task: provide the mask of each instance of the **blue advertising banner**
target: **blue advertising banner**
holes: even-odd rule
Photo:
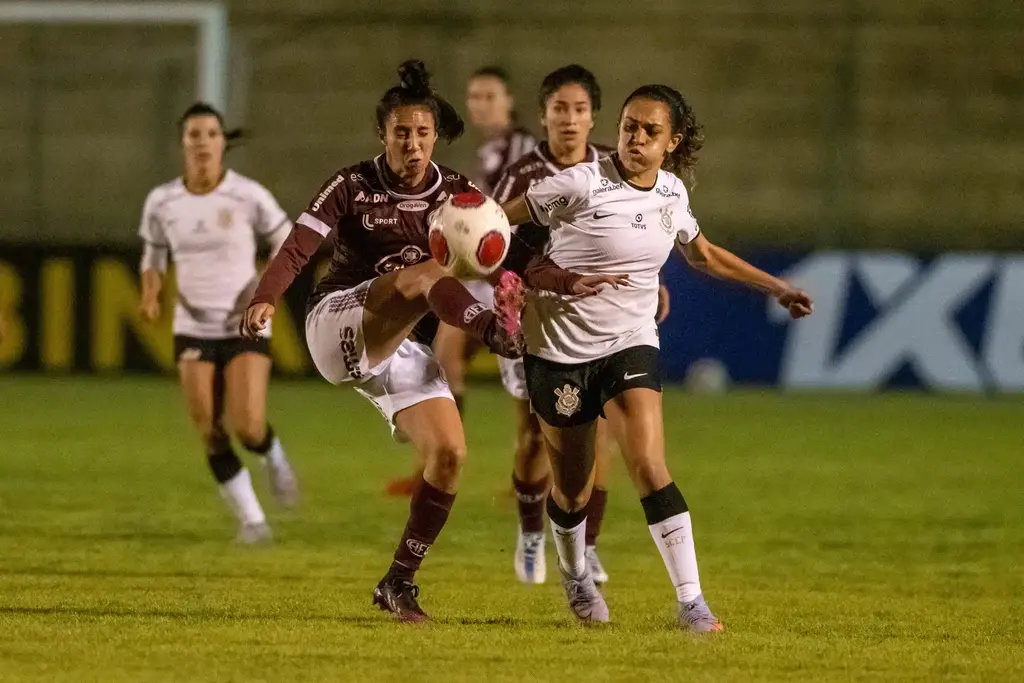
[[[801,254],[745,254],[753,263],[809,291],[815,299],[814,315],[792,323],[782,308],[758,294],[713,280],[689,268],[676,256],[666,266],[666,280],[672,295],[671,313],[661,330],[665,377],[670,381],[683,380],[695,362],[712,358],[735,383],[802,389],[876,390],[894,386],[959,391],[1024,391],[1024,254],[950,253],[926,259],[893,252],[817,252]],[[0,307],[8,330],[0,346],[0,367],[25,371],[76,372],[173,371],[174,363],[170,326],[175,293],[172,285],[165,290],[164,316],[156,325],[144,323],[137,313],[137,253],[128,250],[0,245]],[[276,315],[272,350],[279,375],[315,375],[305,346],[301,315],[317,268],[311,266],[299,278]],[[495,371],[493,359],[479,358],[473,367],[486,373]]]

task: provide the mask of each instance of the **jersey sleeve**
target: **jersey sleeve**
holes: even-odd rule
[[[266,237],[278,231],[288,227],[289,219],[287,215],[271,192],[261,185],[254,182],[252,190],[256,209],[256,217],[255,232],[262,237]]]
[[[507,169],[502,175],[494,189],[493,197],[497,203],[503,204],[525,193],[529,186],[529,181],[523,176]]]
[[[700,233],[700,229],[689,202],[688,196],[684,193],[680,198],[676,205],[673,215],[674,226],[676,233],[676,240],[683,245],[690,243]]]
[[[323,241],[350,209],[348,175],[345,171],[340,171],[321,186],[320,190],[297,220],[278,252],[269,263],[261,278],[250,304],[265,303],[275,305],[319,248]]]
[[[589,186],[589,177],[586,172],[577,167],[572,167],[535,183],[525,194],[527,206],[534,223],[549,228],[552,217],[561,217],[573,215],[579,210],[587,198]]]
[[[160,199],[158,190],[154,189],[149,193],[144,203],[138,234],[146,244],[165,249],[169,246],[163,227],[157,214],[157,208]]]

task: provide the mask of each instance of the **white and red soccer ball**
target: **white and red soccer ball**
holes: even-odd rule
[[[462,279],[482,278],[492,273],[500,266],[508,252],[511,232],[507,217],[496,201],[477,192],[454,194],[436,210],[430,219],[429,244],[431,255],[451,274]]]

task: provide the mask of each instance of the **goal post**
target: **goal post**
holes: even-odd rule
[[[227,10],[220,2],[104,2],[28,0],[12,2],[0,2],[0,23],[53,24],[67,23],[96,24],[177,24],[194,25],[197,29],[198,58],[197,62],[196,91],[197,97],[225,112],[227,107],[229,62],[229,31]]]

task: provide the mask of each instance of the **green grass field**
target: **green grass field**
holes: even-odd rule
[[[370,591],[386,568],[406,515],[406,503],[379,494],[385,479],[410,467],[410,452],[392,442],[375,409],[350,391],[317,382],[278,383],[272,390],[272,416],[304,484],[302,508],[285,514],[272,505],[260,469],[253,468],[278,539],[272,548],[240,549],[188,425],[176,386],[169,379],[48,380],[0,376],[0,681],[486,681],[729,681],[1024,680],[1024,404],[1020,400],[894,395],[884,397],[800,396],[742,393],[717,398],[665,395],[671,467],[693,510],[704,590],[728,631],[697,639],[673,627],[674,595],[621,464],[616,469],[601,547],[612,580],[605,589],[614,622],[607,628],[583,629],[573,623],[556,582],[530,589],[516,584],[511,567],[515,520],[508,489],[512,413],[498,387],[481,387],[469,396],[470,457],[452,519],[421,571],[422,603],[436,620],[422,629],[394,623],[370,605]]]

